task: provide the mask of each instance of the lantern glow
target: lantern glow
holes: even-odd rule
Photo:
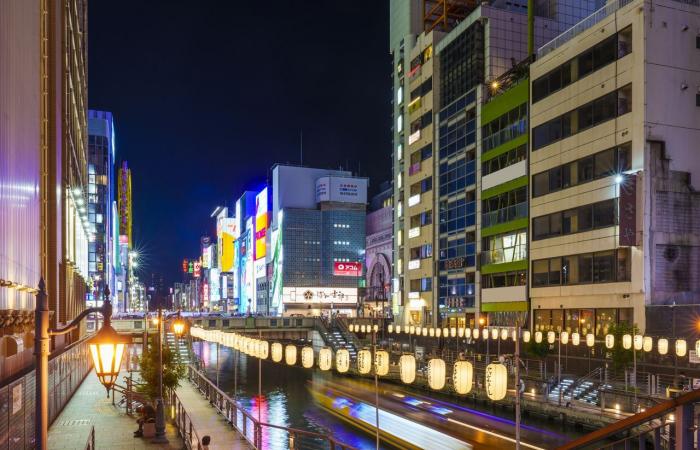
[[[439,358],[429,359],[428,366],[428,371],[427,371],[429,387],[434,390],[440,390],[444,388],[445,382],[445,361]]]
[[[487,396],[492,400],[498,401],[505,398],[507,387],[507,370],[504,364],[496,363],[492,363],[487,366],[485,374],[485,381]]]
[[[327,347],[322,347],[319,352],[318,362],[320,370],[327,371],[331,369],[332,363],[332,353],[331,349]]]
[[[456,361],[453,368],[453,383],[455,391],[459,394],[463,395],[467,394],[471,391],[473,383],[473,365],[467,361]]]
[[[414,356],[408,354],[401,356],[399,361],[400,371],[400,377],[402,382],[406,384],[410,384],[415,381],[416,369],[416,361]]]
[[[90,341],[89,346],[96,374],[100,383],[104,385],[109,395],[109,391],[116,381],[119,373],[126,344],[126,340],[115,331],[109,324],[105,324],[95,337]]]
[[[350,358],[349,353],[347,349],[339,349],[336,354],[336,368],[338,372],[343,373],[347,372],[349,370]]]

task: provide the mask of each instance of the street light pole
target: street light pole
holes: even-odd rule
[[[378,385],[377,362],[376,356],[377,352],[377,330],[373,328],[372,332],[373,340],[374,371],[375,397],[375,421],[376,437],[376,450],[379,450],[380,441],[379,414],[379,402]]]
[[[515,405],[515,419],[516,431],[515,429],[516,437],[516,450],[520,450],[520,436],[521,414],[520,395],[521,387],[520,372],[519,368],[520,364],[520,342],[521,330],[519,320],[516,320],[515,359],[515,376],[516,380]]]
[[[165,435],[165,415],[163,399],[163,363],[162,356],[163,338],[162,334],[163,330],[163,320],[162,307],[159,303],[158,312],[158,343],[159,361],[158,382],[158,397],[156,400],[156,411],[155,434],[154,443],[167,443],[169,442]]]
[[[110,292],[108,285],[104,291],[104,301],[101,307],[88,308],[79,313],[66,327],[50,329],[48,301],[43,276],[40,281],[36,295],[35,318],[35,346],[34,351],[35,361],[35,437],[37,450],[48,450],[48,358],[50,351],[50,337],[66,334],[76,329],[84,318],[91,314],[100,313],[103,317],[103,326],[90,345],[96,374],[106,388],[108,393],[115,380],[119,370],[123,353],[123,346],[119,349],[116,345],[125,345],[111,326],[112,305],[109,299]],[[110,352],[103,352],[102,345],[113,346]]]

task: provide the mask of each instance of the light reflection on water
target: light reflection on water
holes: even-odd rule
[[[266,361],[262,361],[262,400],[258,403],[258,360],[241,353],[238,358],[237,379],[238,402],[257,420],[259,410],[262,422],[333,436],[342,443],[361,449],[375,449],[375,442],[373,437],[359,431],[326,412],[314,400],[307,387],[308,382],[314,376],[312,372],[299,367],[286,366]],[[219,387],[233,398],[235,381],[234,370],[234,350],[219,345]],[[216,380],[216,365],[217,357],[216,344],[195,342],[194,349],[205,361],[207,375],[212,381]],[[289,449],[289,436],[284,430],[265,427],[263,431],[263,446],[267,449]],[[328,448],[319,440],[311,440],[307,438],[296,442],[297,448]]]

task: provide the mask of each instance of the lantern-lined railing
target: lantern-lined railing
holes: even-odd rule
[[[346,349],[339,349],[334,355],[330,347],[323,347],[317,352],[310,346],[303,346],[299,353],[298,346],[292,343],[270,342],[266,340],[237,333],[230,333],[217,330],[208,330],[195,327],[191,329],[192,337],[226,346],[252,357],[295,366],[300,363],[302,367],[310,369],[316,367],[322,371],[332,370],[334,362],[337,373],[348,373],[351,369],[350,352]],[[448,378],[452,380],[452,387],[457,394],[465,395],[470,393],[474,384],[474,364],[465,360],[457,360],[449,368],[444,359],[436,357],[428,360],[425,378],[429,387],[434,390],[443,390],[447,385]],[[359,375],[367,375],[374,372],[378,377],[384,377],[390,374],[391,360],[390,353],[383,349],[378,349],[374,352],[366,348],[358,351],[355,370]],[[484,382],[486,395],[492,400],[501,400],[506,397],[509,369],[499,361],[487,365],[484,372]],[[418,363],[414,354],[402,354],[398,360],[399,379],[407,385],[417,382]]]

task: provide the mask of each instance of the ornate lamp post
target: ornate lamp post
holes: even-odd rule
[[[50,351],[50,337],[69,333],[77,328],[81,320],[90,314],[97,313],[102,314],[104,321],[103,326],[97,334],[91,341],[89,345],[97,377],[107,390],[107,396],[118,375],[125,347],[128,339],[119,335],[111,326],[112,305],[109,296],[110,292],[108,286],[104,292],[104,301],[102,306],[90,308],[83,311],[64,328],[51,329],[49,325],[49,313],[47,295],[45,289],[45,283],[42,277],[39,283],[39,290],[36,296],[35,323],[35,388],[36,392],[35,413],[35,429],[36,449],[41,450],[46,450],[48,437],[48,358]]]

